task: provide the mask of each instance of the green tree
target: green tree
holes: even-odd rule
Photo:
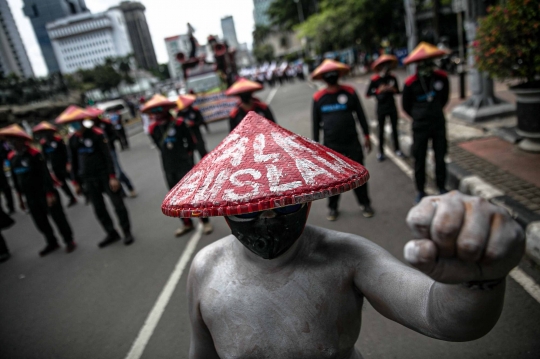
[[[122,75],[118,73],[114,67],[109,63],[104,64],[96,66],[92,71],[91,76],[93,79],[95,86],[103,92],[108,92],[118,87],[123,80]]]
[[[273,47],[269,44],[263,44],[257,46],[253,48],[253,55],[258,63],[261,63],[274,60],[274,51]]]
[[[167,63],[163,64],[159,64],[157,68],[153,69],[152,72],[160,81],[166,80],[171,78],[168,65]]]
[[[302,15],[306,19],[313,14],[317,12],[318,4],[319,1],[315,0],[299,0],[299,3],[293,0],[274,0],[266,11],[272,25],[281,30],[291,30],[301,22],[300,19]],[[301,6],[301,12],[299,11],[298,4]]]
[[[406,40],[404,20],[404,13],[403,2],[392,0],[379,0],[375,2],[370,0],[321,0],[320,5],[320,11],[316,14],[309,17],[307,21],[297,26],[300,36],[310,38],[320,53],[349,47],[354,44],[360,44],[366,49],[370,50],[379,46],[383,39],[388,39],[393,46],[403,46]]]
[[[266,39],[272,32],[271,28],[269,26],[261,25],[256,25],[255,29],[253,32],[253,36],[254,46],[256,46],[263,43]]]

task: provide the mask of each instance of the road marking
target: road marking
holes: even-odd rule
[[[540,304],[540,286],[528,275],[524,272],[518,267],[516,267],[508,274],[513,279],[530,295]],[[410,166],[402,159],[396,156],[391,150],[388,146],[384,146],[385,151],[385,155],[393,161],[408,177],[413,178],[414,176],[414,172]],[[375,138],[375,136],[370,136],[372,142],[374,146],[378,146],[378,139]],[[434,194],[437,192],[433,189],[427,189],[428,194]]]
[[[187,264],[191,258],[202,235],[202,225],[199,224],[194,235],[190,239],[184,251],[178,261],[174,270],[171,274],[167,282],[154,305],[130,350],[125,359],[139,359],[142,355],[161,317],[165,310]]]
[[[266,104],[270,104],[276,93],[279,87],[274,87],[276,88],[273,88],[267,98],[266,103]]]
[[[510,276],[519,284],[540,304],[540,286],[528,275],[524,272],[518,267],[516,267],[510,272]]]

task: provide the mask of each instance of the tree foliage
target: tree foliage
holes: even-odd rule
[[[540,54],[538,50],[540,43],[540,7],[536,1],[530,0],[507,0],[504,4],[488,8],[488,15],[480,21],[475,43],[476,62],[479,70],[488,72],[493,77],[503,79],[516,78],[532,83],[536,75],[540,75]]]
[[[292,28],[300,23],[300,16],[297,2],[293,0],[274,0],[266,11],[272,25],[280,30],[285,30],[290,31]],[[317,12],[318,4],[318,0],[299,0],[303,15],[305,19]]]
[[[253,55],[258,63],[262,63],[267,62],[274,60],[274,50],[271,44],[262,44],[253,48]]]
[[[301,36],[310,38],[315,44],[319,52],[325,52],[345,48],[358,43],[367,50],[378,48],[383,39],[388,39],[393,47],[403,46],[406,41],[404,18],[404,9],[402,1],[388,0],[321,0],[319,3],[320,9],[318,13],[311,16],[303,23],[297,26]]]
[[[272,32],[271,27],[263,25],[256,25],[255,29],[253,32],[253,36],[254,46],[261,45]]]
[[[169,70],[168,64],[159,64],[158,67],[152,70],[153,75],[157,77],[160,81],[166,80],[171,78]]]

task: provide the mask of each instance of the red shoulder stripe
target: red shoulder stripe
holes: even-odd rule
[[[200,109],[196,106],[192,106],[192,108],[196,111],[200,111]]]
[[[231,111],[229,115],[232,119],[233,118],[237,116],[239,110],[238,107],[236,107],[232,110]]]
[[[405,80],[405,85],[407,86],[411,86],[412,84],[418,80],[418,75],[416,74],[414,74],[410,76]]]
[[[257,102],[255,103],[255,107],[258,107],[264,110],[266,110],[268,107],[269,106],[265,103],[261,101],[262,102]]]
[[[148,128],[149,134],[153,134],[157,125],[157,121],[156,123],[155,121],[151,123]]]
[[[371,81],[376,81],[380,79],[380,76],[377,74],[376,74],[371,77]]]
[[[446,78],[447,78],[447,73],[445,71],[441,70],[437,69],[439,70],[434,70],[434,74],[435,74],[441,77]]]
[[[9,152],[7,156],[7,159],[11,161],[16,154],[15,151],[14,152],[13,150]]]
[[[28,147],[28,153],[33,156],[35,156],[41,153],[40,152],[40,151],[33,147],[29,146]]]
[[[354,95],[356,91],[355,90],[353,87],[346,85],[341,85],[340,88],[348,92],[352,95],[353,93]]]
[[[42,146],[46,144],[46,140],[44,139],[42,139],[39,141]]]
[[[64,140],[63,139],[61,136],[56,135],[52,138],[57,141],[59,142]]]
[[[178,117],[175,122],[175,125],[178,126],[183,124],[184,122],[184,118],[182,117]]]
[[[92,130],[95,134],[102,135],[104,134],[104,131],[99,128],[95,127],[92,127]]]
[[[318,101],[327,93],[326,89],[322,89],[318,91],[313,95],[313,97],[314,101]]]

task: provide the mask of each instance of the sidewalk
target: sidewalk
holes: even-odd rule
[[[458,189],[463,192],[481,196],[507,209],[524,229],[527,233],[527,255],[540,266],[540,155],[522,151],[515,144],[519,137],[515,134],[516,116],[476,123],[471,123],[451,117],[451,110],[465,100],[459,99],[459,79],[457,75],[450,75],[451,91],[450,101],[446,107],[448,148],[447,165],[448,172],[447,189]],[[413,163],[410,153],[412,142],[410,121],[401,109],[401,98],[396,98],[400,114],[399,129],[400,142],[403,152],[408,156],[407,161],[412,167]],[[515,103],[515,98],[503,83],[494,83],[496,96],[508,102]],[[371,75],[350,79],[358,85],[359,94],[363,95]],[[430,177],[434,177],[434,164],[432,151],[428,155],[427,172]],[[405,71],[399,70],[395,72],[401,86],[407,76]],[[391,144],[390,136],[391,129],[388,123],[385,129],[387,146]],[[377,120],[370,120],[373,133],[377,133]]]

